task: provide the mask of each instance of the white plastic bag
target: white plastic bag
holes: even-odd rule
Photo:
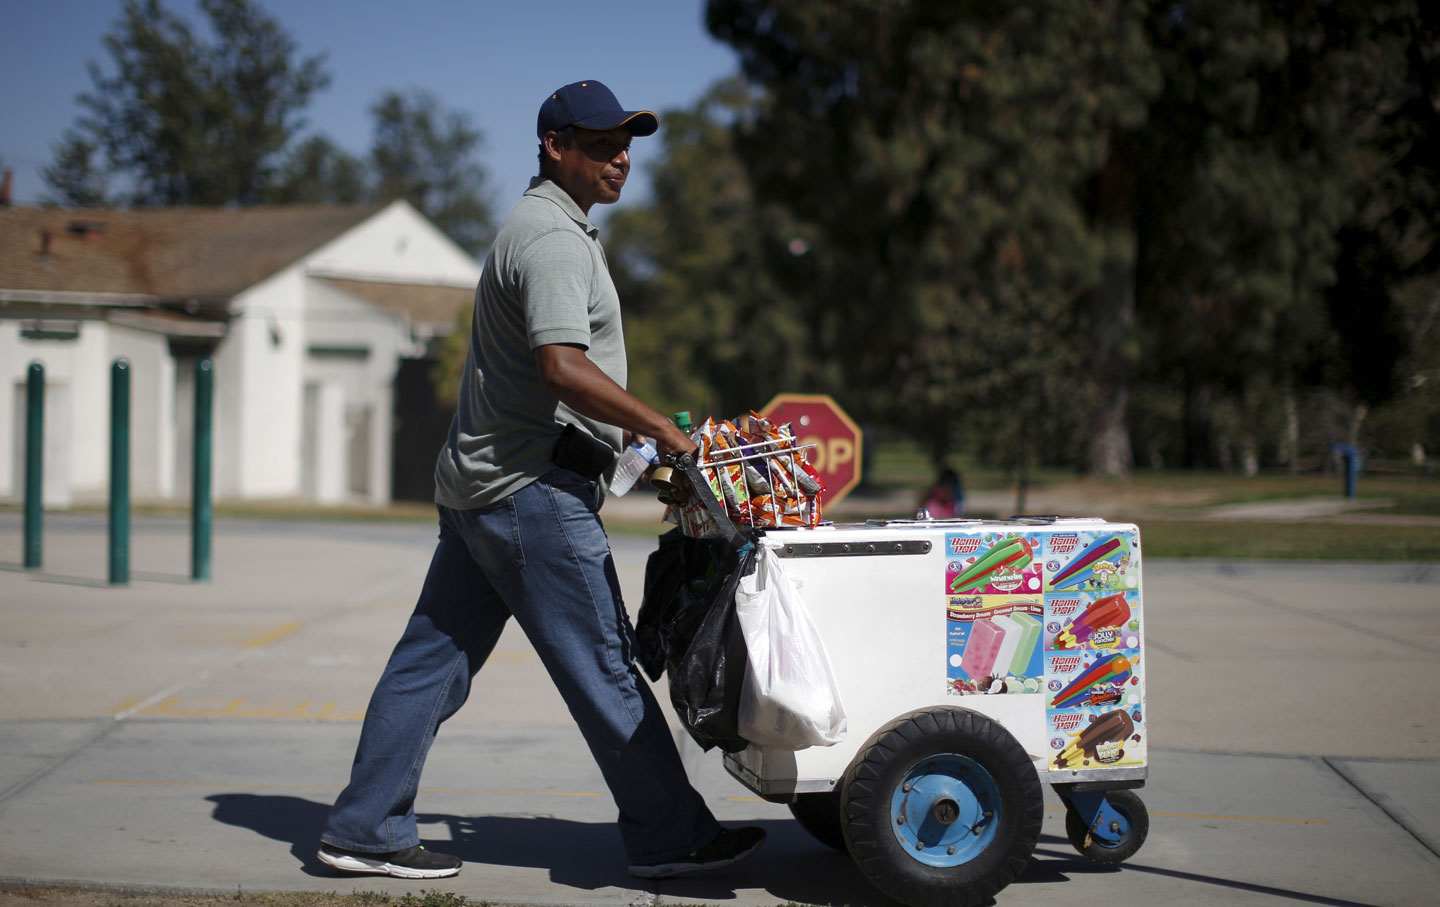
[[[741,579],[736,595],[736,614],[746,643],[748,664],[742,687],[739,714],[739,732],[743,738],[761,746],[792,750],[837,744],[846,734],[846,716],[825,649],[796,586],[785,571],[778,556],[762,544],[754,573]]]

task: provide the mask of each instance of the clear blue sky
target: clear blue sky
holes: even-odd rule
[[[483,0],[257,0],[295,39],[299,58],[324,53],[332,82],[308,105],[306,131],[324,134],[351,153],[364,154],[371,144],[370,106],[384,90],[424,89],[436,95],[444,109],[464,112],[485,136],[480,156],[488,171],[497,214],[503,214],[524,189],[536,166],[535,117],[541,102],[556,86],[583,79],[599,79],[611,88],[625,107],[661,110],[692,105],[714,81],[739,70],[735,54],[704,31],[702,0],[620,0],[609,2]],[[0,0],[0,166],[14,170],[14,203],[35,204],[48,193],[39,171],[51,162],[54,146],[82,112],[75,96],[92,88],[86,62],[93,61],[112,74],[113,63],[101,40],[118,18],[122,0]],[[635,142],[635,175],[620,205],[647,195],[646,161],[658,153],[658,138]],[[197,0],[161,0],[163,6],[188,18],[204,34]]]

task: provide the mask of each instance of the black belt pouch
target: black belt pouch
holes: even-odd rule
[[[566,424],[552,451],[552,459],[555,465],[575,472],[593,481],[598,480],[615,459],[614,450],[608,445],[596,439],[587,432],[572,424]]]

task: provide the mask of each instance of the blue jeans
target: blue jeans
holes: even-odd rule
[[[718,824],[688,780],[660,706],[632,660],[633,631],[626,617],[608,541],[596,511],[597,486],[575,473],[559,468],[491,507],[460,511],[440,507],[440,537],[419,601],[370,699],[348,786],[337,798],[321,840],[331,845],[362,852],[392,852],[418,844],[414,804],[423,763],[439,725],[456,712],[468,697],[471,681],[493,649],[508,618],[514,616],[541,658],[592,752],[619,809],[619,826],[631,864],[672,860],[710,842],[719,832]]]

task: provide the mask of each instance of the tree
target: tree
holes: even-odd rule
[[[734,147],[755,102],[741,82],[728,80],[715,84],[693,108],[663,112],[660,161],[652,168],[652,199],[649,204],[622,208],[606,218],[607,251],[617,286],[625,302],[627,345],[632,361],[646,363],[634,373],[632,391],[670,411],[689,410],[730,418],[762,405],[779,391],[817,389],[826,385],[817,370],[826,366],[813,352],[814,336],[793,302],[809,271],[804,228],[758,198]]]
[[[98,149],[90,139],[71,129],[56,147],[54,163],[42,171],[42,176],[54,192],[51,200],[60,204],[81,207],[103,207],[109,204],[108,180],[103,170],[96,165],[94,159]]]
[[[813,225],[814,275],[800,307],[821,340],[812,351],[840,363],[848,379],[847,402],[866,420],[895,423],[926,441],[938,461],[960,442],[1022,472],[1045,452],[1081,461],[1100,384],[1125,380],[1124,368],[1094,368],[1094,362],[1124,356],[1133,235],[1124,228],[1124,214],[1092,211],[1094,183],[1122,149],[1115,136],[1142,123],[1157,75],[1143,50],[1142,4],[1131,2],[977,4],[900,2],[865,4],[712,0],[706,8],[710,31],[739,50],[745,75],[763,91],[762,106],[740,152],[762,198],[773,199],[795,220]]]
[[[479,255],[489,243],[494,224],[486,193],[486,173],[475,155],[483,138],[463,113],[444,111],[433,95],[419,90],[406,95],[392,91],[384,93],[371,109],[375,120],[375,136],[371,157],[377,180],[376,196],[382,199],[405,198],[470,253]]]
[[[293,148],[277,171],[275,185],[270,189],[269,202],[277,204],[345,204],[363,202],[370,198],[371,193],[364,161],[346,152],[324,136],[312,136]]]
[[[90,113],[76,124],[81,140],[104,152],[109,167],[134,182],[129,201],[140,206],[254,204],[265,198],[279,156],[302,123],[298,115],[314,92],[329,83],[319,56],[295,61],[295,41],[249,0],[201,0],[200,5],[215,35],[214,43],[201,42],[184,21],[154,0],[125,0],[119,20],[104,40],[116,70],[108,76],[93,62],[89,68],[94,90],[79,99]],[[73,179],[73,167],[83,146],[68,142],[51,185],[70,204],[80,200],[66,194],[76,190],[84,197],[86,182]]]
[[[1413,2],[1314,2],[1275,7],[1234,2],[1206,2],[1154,8],[1147,27],[1166,82],[1140,141],[1141,310],[1154,381],[1179,381],[1185,401],[1184,462],[1194,466],[1224,464],[1229,444],[1215,424],[1222,402],[1241,407],[1247,437],[1270,411],[1297,411],[1296,398],[1305,387],[1329,386],[1356,403],[1381,400],[1393,392],[1405,335],[1391,301],[1416,239],[1426,234],[1435,198],[1434,139],[1424,140],[1426,122],[1434,123],[1434,28],[1429,26],[1431,87],[1425,95],[1423,73],[1415,69],[1423,18]],[[1280,448],[1293,464],[1298,432],[1293,414]]]

